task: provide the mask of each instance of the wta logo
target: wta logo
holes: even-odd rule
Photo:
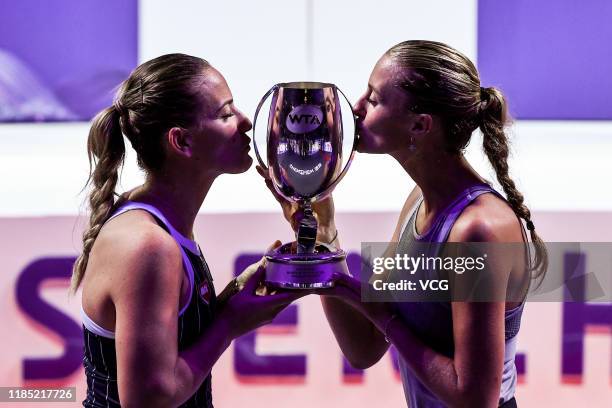
[[[313,131],[321,125],[323,118],[323,114],[319,106],[314,105],[302,104],[293,108],[286,118],[286,126],[292,133],[301,134]]]

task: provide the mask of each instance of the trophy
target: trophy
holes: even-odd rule
[[[329,244],[316,241],[318,224],[312,209],[312,203],[328,196],[346,173],[353,158],[356,141],[355,120],[350,103],[344,94],[333,84],[314,82],[293,82],[274,85],[264,96],[258,106],[255,114],[253,132],[254,151],[260,164],[268,173],[276,191],[284,198],[297,203],[303,215],[297,230],[296,241],[282,245],[266,254],[267,263],[265,283],[272,287],[292,289],[324,288],[333,286],[332,275],[336,272],[346,272],[346,253]],[[270,100],[269,115],[266,129],[257,130],[257,120],[260,110]],[[343,122],[339,93],[346,102],[347,113]],[[345,137],[345,131],[348,127],[350,137]]]

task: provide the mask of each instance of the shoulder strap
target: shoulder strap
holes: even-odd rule
[[[190,287],[189,291],[190,295],[185,304],[180,307],[179,316],[183,314],[189,305],[191,300],[191,293],[193,292],[195,275],[194,269],[190,259],[185,250],[186,249],[198,256],[201,256],[201,252],[198,244],[194,241],[188,239],[175,229],[157,208],[151,205],[144,203],[132,201],[128,201],[117,209],[107,220],[107,222],[111,219],[130,210],[139,209],[145,210],[151,214],[163,224],[175,241],[179,244],[179,248],[182,254],[183,264],[188,276]]]
[[[416,200],[403,221],[402,226],[399,232],[398,240],[400,241],[404,238],[404,234],[411,233],[411,229],[409,227],[414,220],[413,220],[416,214],[416,212],[420,205],[423,200],[423,196],[421,194]]]
[[[485,184],[478,185],[468,188],[458,199],[451,208],[448,209],[441,225],[432,238],[433,242],[446,242],[451,231],[452,227],[464,209],[470,204],[479,196],[485,193],[493,193],[505,201],[505,198],[498,192],[489,185]]]
[[[158,209],[151,205],[144,203],[132,201],[129,201],[122,205],[109,217],[107,221],[121,214],[134,209],[142,209],[152,214],[163,224],[174,239],[181,245],[196,255],[200,255],[199,247],[196,242],[189,239],[176,230]]]

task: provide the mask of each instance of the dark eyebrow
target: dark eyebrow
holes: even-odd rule
[[[230,99],[226,101],[216,110],[215,114],[216,113],[217,113],[227,105],[229,105],[233,104],[233,99]]]

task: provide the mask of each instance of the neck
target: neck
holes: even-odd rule
[[[436,151],[435,153],[429,152],[424,158],[423,155],[410,157],[403,160],[397,159],[405,170],[421,189],[423,196],[423,207],[426,215],[431,214],[437,214],[444,209],[465,189],[476,184],[485,182],[471,166],[462,154],[458,154]]]
[[[177,231],[189,239],[193,239],[193,228],[196,217],[210,188],[216,177],[212,176],[204,177],[200,180],[183,176],[177,177],[169,177],[149,175],[144,184],[129,192],[128,200],[141,202],[149,204],[159,209]]]

